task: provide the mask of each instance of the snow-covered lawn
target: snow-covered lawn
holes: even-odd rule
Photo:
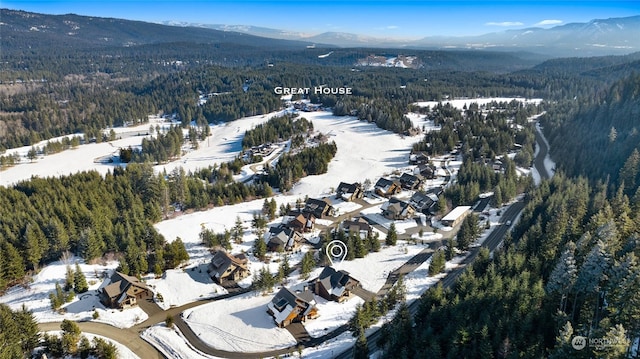
[[[358,304],[362,305],[365,301],[358,297],[353,297],[343,303],[339,303],[334,301],[329,301],[321,297],[316,295],[315,298],[316,299],[319,317],[315,319],[306,321],[304,325],[311,337],[319,337],[347,323],[352,318]]]
[[[392,246],[384,247],[378,252],[369,253],[365,258],[360,258],[349,261],[344,261],[335,265],[336,269],[348,271],[352,277],[360,281],[363,288],[375,293],[384,285],[389,273],[396,269],[406,262],[415,255],[425,248],[425,246],[408,244],[404,241],[398,241],[397,246]]]
[[[153,288],[157,295],[161,295],[162,301],[156,300],[157,304],[165,310],[173,306],[178,306],[199,300],[206,299],[227,293],[226,289],[214,283],[206,272],[207,264],[202,264],[183,269],[179,269],[167,270],[161,278],[155,279],[148,279],[147,283]]]
[[[418,226],[416,219],[411,218],[404,220],[392,220],[385,217],[381,214],[381,206],[373,206],[362,211],[361,214],[366,218],[371,221],[380,225],[386,229],[389,229],[391,223],[394,223],[398,234],[404,234],[407,229],[414,228]]]
[[[214,302],[183,312],[183,319],[201,339],[210,346],[223,350],[249,353],[279,349],[295,345],[296,341],[290,333],[285,329],[277,327],[272,318],[267,312],[267,305],[272,299],[273,295],[262,296],[255,293],[247,293],[227,300]]]
[[[117,327],[128,328],[149,318],[144,311],[137,307],[120,311],[104,307],[99,301],[97,290],[106,284],[101,277],[102,273],[111,273],[113,269],[117,267],[118,262],[110,262],[103,266],[98,264],[92,265],[82,263],[81,258],[71,257],[67,261],[71,267],[75,269],[75,262],[81,263],[80,267],[89,284],[89,291],[78,295],[69,303],[62,306],[64,314],[54,312],[51,308],[51,302],[49,298],[49,293],[54,292],[56,282],[64,286],[67,262],[59,261],[53,262],[45,267],[35,276],[27,289],[20,286],[15,286],[11,288],[0,298],[0,302],[9,305],[12,309],[17,310],[24,304],[28,310],[32,311],[37,322],[56,322],[65,319],[78,321],[85,320],[91,320],[94,310],[98,312],[99,317],[95,321],[106,323]]]

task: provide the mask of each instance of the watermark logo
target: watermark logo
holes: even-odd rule
[[[588,346],[597,350],[602,350],[606,348],[618,346],[623,345],[627,345],[616,338],[590,338],[582,336],[575,336],[571,342],[572,347],[576,350],[582,350]]]
[[[572,347],[576,350],[580,350],[584,349],[587,345],[587,338],[582,336],[575,336],[572,340],[571,345],[572,343]]]

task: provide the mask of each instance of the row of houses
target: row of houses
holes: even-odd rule
[[[282,328],[296,322],[305,322],[309,319],[316,319],[320,314],[316,305],[315,294],[327,300],[333,301],[341,303],[347,300],[353,296],[353,290],[360,286],[360,282],[344,270],[337,271],[332,267],[326,266],[317,278],[305,285],[303,290],[294,290],[284,287],[276,293],[272,300],[267,305],[267,311],[273,318],[277,326]]]

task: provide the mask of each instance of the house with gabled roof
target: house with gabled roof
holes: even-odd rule
[[[411,218],[415,215],[415,209],[412,205],[397,198],[391,198],[388,202],[384,203],[381,207],[383,211],[382,215],[387,219],[396,220],[402,220],[406,219]]]
[[[294,230],[301,233],[310,232],[314,229],[316,217],[313,213],[305,212],[294,212],[287,214],[283,220],[283,225],[286,227]]]
[[[250,274],[247,264],[248,260],[244,254],[232,255],[221,249],[213,253],[213,257],[207,268],[207,272],[213,281],[223,286],[233,286],[236,282],[245,278]]]
[[[336,199],[342,199],[346,201],[352,201],[356,199],[363,198],[364,196],[364,192],[362,187],[360,183],[351,183],[340,182],[336,191]]]
[[[421,152],[417,152],[410,154],[409,161],[410,165],[416,165],[425,164],[429,162],[429,158],[426,152],[420,151]]]
[[[145,284],[135,277],[126,275],[120,272],[115,272],[111,277],[109,284],[98,290],[99,299],[106,307],[118,309],[123,309],[137,305],[138,301],[144,299],[152,297],[154,292]]]
[[[302,211],[308,213],[312,213],[315,217],[320,219],[325,217],[334,215],[335,211],[334,207],[331,204],[328,199],[320,199],[308,198],[306,201],[305,206]]]
[[[318,317],[318,312],[315,299],[313,293],[306,288],[302,291],[293,291],[287,288],[283,287],[267,305],[267,311],[274,319],[277,326],[282,328],[287,326],[292,323],[299,322],[304,322],[308,319],[313,319]]]
[[[348,299],[352,296],[352,290],[360,285],[360,282],[354,278],[350,276],[349,272],[342,270],[338,271],[332,267],[326,266],[314,282],[314,292],[325,299],[335,301],[340,303]]]
[[[267,249],[270,251],[290,251],[298,248],[303,239],[302,234],[290,228],[279,226],[277,227],[271,227],[265,235],[267,236]]]
[[[431,164],[421,164],[417,166],[416,166],[414,170],[414,174],[420,174],[423,178],[428,179],[432,179],[436,178],[437,170],[436,166]]]
[[[360,217],[361,218],[356,218],[352,220],[345,220],[340,223],[340,228],[348,235],[353,234],[357,236],[362,239],[367,238],[372,232],[372,227],[365,219]]]
[[[376,183],[374,187],[375,192],[379,195],[385,197],[390,197],[401,192],[402,188],[400,182],[391,180],[384,178],[380,178]]]
[[[423,182],[422,177],[422,176],[418,175],[414,175],[407,173],[403,173],[399,179],[402,188],[405,189],[410,190],[414,190],[419,189]]]
[[[410,199],[409,202],[417,211],[425,214],[429,214],[433,212],[433,208],[437,203],[439,198],[435,193],[431,192],[424,193],[422,192],[415,192]]]

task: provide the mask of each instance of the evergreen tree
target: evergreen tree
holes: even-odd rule
[[[253,251],[255,257],[261,260],[265,260],[267,250],[267,246],[265,240],[261,237],[259,237],[255,239]]]
[[[392,222],[388,229],[387,234],[385,240],[386,245],[391,246],[396,245],[397,241],[397,233],[395,225],[396,224]]]
[[[64,290],[67,291],[72,290],[74,286],[74,271],[71,267],[70,265],[66,265],[66,269],[65,280]]]
[[[355,345],[354,350],[354,358],[357,359],[368,359],[369,357],[369,353],[367,339],[363,329],[362,328],[359,332],[358,338]]]
[[[445,254],[443,250],[438,250],[432,255],[432,259],[431,262],[429,266],[428,272],[430,276],[434,276],[444,271],[446,262]]]
[[[236,219],[235,224],[231,232],[232,238],[235,243],[238,244],[242,243],[242,239],[244,232],[243,222],[242,221],[239,216],[236,216]]]
[[[311,251],[307,252],[306,252],[301,261],[301,277],[306,280],[309,276],[311,272],[315,267],[316,263],[313,257],[313,253]]]
[[[62,348],[64,353],[69,354],[75,354],[78,349],[78,343],[80,339],[81,333],[79,326],[75,322],[65,319],[64,319],[60,326],[62,331]]]
[[[88,290],[88,286],[85,275],[83,273],[78,263],[76,263],[74,277],[74,286],[73,286],[76,293],[83,293],[87,291]]]

